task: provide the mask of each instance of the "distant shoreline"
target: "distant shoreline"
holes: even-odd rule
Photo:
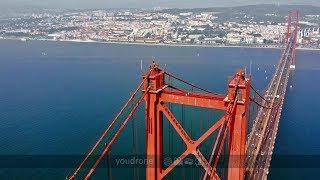
[[[267,46],[247,46],[227,45],[217,45],[197,44],[174,44],[154,43],[148,43],[128,42],[106,42],[90,40],[60,40],[42,39],[32,39],[26,41],[41,41],[60,42],[66,42],[85,43],[90,43],[109,44],[113,44],[132,45],[153,46],[160,46],[179,47],[195,47],[214,48],[244,48],[263,49],[282,49],[282,47],[277,47],[271,46],[265,45]],[[320,49],[312,48],[302,48],[298,47],[297,49],[299,50],[314,51],[320,51]],[[20,39],[10,38],[2,38],[1,40],[12,40],[21,41]]]
[[[176,44],[154,43],[148,43],[130,42],[104,42],[88,40],[89,41],[81,40],[60,40],[58,41],[54,40],[42,39],[39,41],[44,41],[63,42],[67,42],[86,43],[91,43],[110,44],[116,44],[129,45],[133,45],[152,46],[160,46],[179,47],[196,47],[215,48],[266,48],[271,49],[269,48],[276,49],[282,49],[279,47],[267,47],[269,46],[263,47],[244,46],[239,46],[233,45],[235,46],[229,45],[216,45],[198,44]]]

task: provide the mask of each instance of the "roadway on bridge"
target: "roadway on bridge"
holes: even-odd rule
[[[264,101],[263,104],[265,106],[269,106],[273,105],[273,108],[269,109],[264,108],[260,108],[256,119],[249,137],[246,150],[246,155],[245,163],[246,161],[247,170],[246,179],[266,179],[271,159],[273,149],[279,121],[284,97],[287,86],[288,78],[289,80],[290,67],[292,59],[292,55],[294,50],[294,37],[292,36],[289,42],[286,46],[282,55],[279,63],[271,80],[269,85],[268,85],[265,97],[270,103]]]

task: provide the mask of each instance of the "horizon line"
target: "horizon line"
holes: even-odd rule
[[[319,7],[320,9],[320,3],[319,5],[309,4],[288,4],[264,3],[261,3],[257,4],[249,4],[230,6],[216,6],[204,7],[206,6],[200,7],[170,7],[162,6],[142,7],[47,7],[43,5],[14,5],[10,4],[5,5],[1,5],[0,9],[5,8],[11,7],[12,8],[32,8],[51,9],[71,10],[91,10],[96,9],[94,10],[115,9],[144,9],[149,10],[157,8],[162,9],[182,9],[180,10],[187,9],[191,9],[189,10],[196,9],[201,9],[220,8],[233,8],[237,7],[254,6],[258,6],[267,5],[279,7],[284,6],[302,6]]]

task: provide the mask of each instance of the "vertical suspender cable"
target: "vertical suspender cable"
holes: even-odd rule
[[[203,109],[201,108],[200,107],[199,112],[200,126],[200,132],[199,130],[200,134],[200,137],[203,131],[202,128],[203,130],[203,123],[202,119]],[[201,168],[200,170],[200,179],[201,177]]]
[[[102,153],[101,153],[99,157],[91,168],[88,174],[86,175],[85,180],[89,180],[91,176],[101,161],[110,149],[113,144],[120,134],[130,119],[132,115],[132,113],[133,115],[140,104],[141,103],[148,92],[150,88],[148,88],[140,97],[135,104],[134,107],[127,116],[123,122],[113,136],[107,145],[104,149]],[[73,180],[74,178],[75,177],[71,177],[73,178],[69,180]]]
[[[107,159],[108,163],[107,161],[108,167],[108,176],[109,180],[112,180],[112,172],[111,159],[110,150],[107,155]]]
[[[135,155],[137,159],[138,157],[139,147],[139,143],[138,139],[140,138],[138,138],[139,134],[138,131],[139,133],[138,128],[138,122],[139,122],[139,121],[134,124],[135,128],[134,126],[135,130],[134,136],[135,138]],[[137,177],[137,180],[140,180],[139,169],[138,167],[136,170],[137,174],[136,173]],[[134,123],[134,120],[133,121]]]
[[[194,139],[194,134],[193,130],[194,122],[194,114],[192,109],[191,111],[191,115],[192,113],[191,120],[191,138]],[[195,169],[196,169],[195,166],[192,166],[191,176],[192,178],[191,179],[193,180],[194,179]]]
[[[191,116],[190,120],[191,118],[191,138],[194,139],[194,135],[193,128],[195,118],[194,113],[194,107],[191,107],[190,109],[191,113],[190,117]],[[194,178],[195,173],[196,169],[196,166],[192,166],[191,173],[191,179],[193,180]],[[194,87],[192,86],[191,85],[191,89],[192,93],[194,91]]]
[[[182,103],[182,127],[185,128],[186,128],[185,125],[185,107]],[[185,166],[183,163],[182,172],[182,179],[185,179]],[[182,139],[181,143],[182,141],[181,147],[183,153],[184,150],[184,143]]]
[[[107,129],[106,129],[102,135],[96,143],[91,149],[79,166],[75,171],[71,177],[70,176],[69,180],[74,180],[76,176],[79,172],[81,168],[82,168],[89,158],[91,156],[98,146],[106,136],[115,123],[117,122],[119,118],[132,100],[133,100],[136,95],[147,79],[146,77],[139,85],[135,91],[134,92],[129,99],[121,109],[119,113],[117,115],[111,122]],[[150,74],[150,71],[146,76],[147,78]]]
[[[172,158],[171,152],[172,153],[171,144],[172,142],[171,141],[172,131],[171,133],[172,130],[171,125],[172,124],[168,123],[169,132],[168,133],[168,147],[169,151],[168,149],[168,155],[166,156],[169,156],[169,159],[173,159]],[[171,102],[169,108],[172,113],[172,107]],[[170,174],[170,179],[172,179],[172,177]]]
[[[169,141],[168,145],[169,147],[169,152],[168,154],[170,159],[173,159],[173,128],[172,128],[170,123],[168,123],[169,129]],[[172,85],[173,85],[172,82],[172,78],[173,77],[169,76],[169,84]],[[170,102],[169,107],[170,111],[173,112],[172,102],[171,104]],[[171,173],[170,175],[170,179],[172,180],[173,177]]]
[[[251,111],[252,107],[251,106],[251,102],[249,102],[249,108],[247,120],[248,124],[247,122],[247,132],[250,132],[251,122]],[[247,134],[246,135],[248,138]]]
[[[136,158],[134,159],[138,158],[136,156],[137,151],[136,153],[136,147],[135,132],[135,122],[134,115],[131,116],[132,124],[132,141],[133,151],[134,149],[133,156]],[[134,172],[134,180],[136,180],[137,176],[137,170],[136,163],[134,163],[134,170],[133,168]],[[132,110],[133,108],[133,103],[131,108]]]

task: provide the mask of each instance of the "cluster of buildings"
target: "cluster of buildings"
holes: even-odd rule
[[[305,28],[299,29],[298,38],[298,43],[303,44],[301,45],[306,44],[308,45],[313,44],[320,44],[319,42],[320,36],[320,27],[316,27],[318,28]]]
[[[273,45],[282,43],[286,32],[286,24],[266,22],[223,22],[217,21],[219,12],[198,12],[200,13],[185,12],[173,14],[160,11],[122,10],[115,11],[97,10],[84,10],[82,11],[51,11],[44,13],[26,13],[20,16],[15,16],[4,21],[0,21],[0,38],[15,37],[15,38],[36,39],[71,40],[117,42],[150,43],[185,44],[237,45],[245,45],[266,44]],[[308,29],[299,31],[300,43],[320,43],[319,28]]]

